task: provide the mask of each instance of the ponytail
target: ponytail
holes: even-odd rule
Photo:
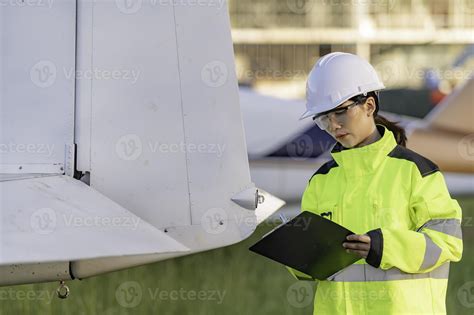
[[[405,129],[397,124],[400,122],[393,122],[380,115],[376,113],[375,112],[374,120],[376,124],[384,125],[388,130],[392,131],[398,144],[404,147],[406,147],[406,143],[407,139]]]
[[[365,94],[367,95],[361,94],[356,96],[350,99],[359,102],[364,102],[370,97],[374,97],[376,105],[376,109],[374,113],[374,118],[375,124],[379,124],[384,126],[394,134],[397,144],[402,145],[400,146],[406,147],[407,138],[405,129],[403,127],[399,126],[399,122],[393,122],[382,116],[378,114],[379,106],[379,102],[378,93],[374,91]]]

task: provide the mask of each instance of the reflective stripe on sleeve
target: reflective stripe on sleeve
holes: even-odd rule
[[[426,246],[425,253],[421,267],[421,269],[426,269],[431,267],[435,265],[439,258],[441,254],[442,250],[437,244],[435,244],[427,234],[423,234],[425,238]]]
[[[434,219],[426,222],[419,230],[422,228],[426,228],[440,232],[457,238],[462,239],[462,235],[461,222],[459,219]]]
[[[398,280],[421,279],[427,278],[442,279],[448,279],[449,273],[449,262],[447,262],[430,272],[413,274],[404,272],[397,268],[393,267],[387,270],[383,270],[379,268],[375,268],[367,264],[353,264],[326,279],[329,281],[344,282],[378,281],[391,281]]]

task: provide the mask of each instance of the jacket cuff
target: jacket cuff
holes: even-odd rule
[[[378,229],[375,229],[368,232],[367,233],[371,240],[371,244],[369,252],[366,261],[368,264],[376,268],[378,268],[380,265],[383,253],[383,236],[382,231],[379,227]]]

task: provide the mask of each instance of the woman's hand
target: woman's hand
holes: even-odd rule
[[[347,253],[353,253],[357,254],[363,258],[367,258],[368,253],[370,249],[370,245],[371,241],[370,237],[366,234],[362,235],[352,234],[353,235],[348,235],[346,239],[352,242],[344,242],[342,247],[346,248]]]

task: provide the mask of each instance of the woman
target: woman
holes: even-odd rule
[[[321,166],[311,178],[303,195],[301,209],[319,214],[329,214],[328,218],[357,233],[347,237],[347,242],[342,244],[346,251],[361,256],[360,260],[318,284],[314,304],[314,314],[446,314],[445,301],[450,261],[459,261],[462,255],[461,210],[458,203],[449,196],[443,176],[435,163],[405,147],[406,140],[405,131],[395,124],[378,115],[379,104],[378,91],[385,88],[372,66],[360,57],[345,53],[332,53],[321,58],[310,73],[307,84],[307,110],[301,118],[312,117],[319,127],[335,138],[337,142],[331,152],[332,160]],[[292,273],[299,279],[308,279],[306,275],[291,269]]]

